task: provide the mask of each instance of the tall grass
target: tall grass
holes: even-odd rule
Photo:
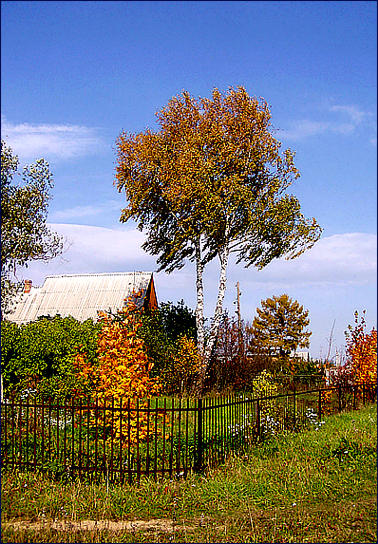
[[[139,485],[113,485],[89,483],[52,481],[38,474],[22,473],[2,473],[2,542],[376,542],[376,406],[370,406],[361,410],[327,417],[323,426],[301,432],[271,439],[252,447],[241,457],[230,457],[225,464],[201,474],[192,474],[186,479],[161,479],[158,483],[143,477]],[[28,523],[16,525],[21,521]]]

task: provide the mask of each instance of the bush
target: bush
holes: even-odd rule
[[[148,358],[153,365],[150,376],[158,376],[166,391],[172,393],[182,392],[190,388],[194,370],[196,366],[196,352],[195,348],[196,334],[196,325],[194,312],[184,305],[184,300],[174,304],[170,302],[161,304],[159,308],[151,311],[141,312],[141,325],[137,335],[143,340]],[[182,362],[187,361],[187,369],[182,368]]]
[[[73,393],[76,373],[73,364],[74,355],[80,345],[92,361],[96,360],[97,335],[101,325],[89,320],[82,323],[72,317],[56,316],[52,318],[43,317],[34,322],[20,325],[3,320],[1,330],[2,360],[2,372],[4,388],[6,395],[12,391],[17,392],[27,388],[37,389],[39,393],[46,396],[69,395]]]
[[[278,394],[278,387],[274,380],[273,375],[264,369],[256,378],[252,381],[253,393],[254,398],[258,398],[265,397],[274,396]],[[273,418],[276,412],[275,408],[276,404],[274,399],[268,400],[261,401],[260,406],[261,414],[262,418],[267,419]]]
[[[118,319],[113,319],[104,313],[101,317],[103,325],[98,335],[97,346],[98,363],[94,364],[87,358],[87,354],[81,350],[76,354],[75,363],[79,377],[83,385],[82,396],[95,393],[100,409],[99,422],[102,427],[101,434],[109,440],[123,441],[124,446],[138,443],[138,438],[143,439],[153,435],[154,429],[148,424],[148,416],[146,412],[137,413],[135,409],[138,405],[136,399],[142,399],[141,408],[145,408],[144,399],[160,394],[160,386],[156,378],[149,377],[152,364],[148,360],[143,340],[137,334],[141,326],[140,314],[130,303],[126,308],[118,312]],[[123,408],[130,407],[134,410],[129,413],[129,423],[122,422],[122,416],[120,412],[116,414],[105,408],[111,400]],[[92,422],[96,421],[98,415],[97,411],[92,416]]]
[[[377,381],[377,330],[373,328],[370,333],[366,332],[365,311],[360,318],[357,311],[355,313],[355,327],[349,326],[346,332],[347,346],[346,345],[347,360],[347,364],[350,368],[356,385],[376,385]]]
[[[193,392],[196,376],[199,369],[201,360],[195,343],[193,339],[183,335],[177,339],[170,361],[161,374],[160,378],[165,387],[166,392],[171,393],[179,393],[180,395],[184,392]]]

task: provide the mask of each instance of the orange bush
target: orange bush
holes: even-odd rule
[[[332,408],[331,404],[332,396],[332,391],[322,391],[321,394],[321,411],[322,415],[328,415],[332,413]]]
[[[358,312],[355,312],[355,328],[349,327],[349,332],[346,333],[347,337],[347,341],[346,352],[354,383],[361,386],[364,382],[367,385],[376,385],[377,377],[377,331],[373,328],[370,333],[366,333],[366,323],[363,315],[359,320]]]
[[[92,420],[96,417],[97,424],[102,426],[107,438],[121,441],[124,446],[130,446],[136,443],[138,437],[142,440],[155,431],[152,420],[147,427],[147,413],[140,410],[137,417],[137,403],[140,409],[146,407],[146,399],[159,393],[160,387],[156,378],[151,378],[149,374],[153,365],[148,360],[143,340],[139,338],[137,332],[141,325],[139,314],[133,301],[135,296],[128,301],[126,308],[119,313],[116,319],[111,319],[110,315],[101,314],[103,325],[98,337],[98,365],[92,365],[87,359],[85,353],[77,353],[75,361],[76,367],[80,378],[84,379],[87,390],[94,391],[98,400],[98,406],[104,409],[92,413]],[[119,408],[130,408],[130,418],[125,411],[121,420]],[[113,415],[110,409],[113,402],[117,410]]]

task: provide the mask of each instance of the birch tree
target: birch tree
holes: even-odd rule
[[[281,143],[274,137],[270,109],[266,101],[249,96],[242,86],[222,92],[214,88],[211,98],[194,98],[186,91],[170,100],[164,108],[156,114],[159,131],[149,129],[137,134],[122,132],[117,140],[116,186],[120,192],[125,191],[126,205],[121,214],[120,221],[135,220],[140,230],[145,230],[147,235],[144,249],[157,257],[158,269],[171,272],[184,266],[187,258],[195,263],[197,299],[196,311],[197,343],[202,362],[198,377],[199,389],[203,386],[223,309],[228,263],[232,253],[236,254],[237,262],[262,269],[276,257],[296,258],[320,238],[321,230],[314,218],[308,220],[301,214],[299,201],[285,191],[300,174],[294,164],[294,153],[289,149],[281,151]],[[215,258],[219,261],[219,286],[209,337],[206,343],[204,336],[204,299],[203,276],[206,265]]]

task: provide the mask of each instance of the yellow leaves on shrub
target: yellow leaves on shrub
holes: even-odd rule
[[[347,353],[348,361],[351,366],[352,374],[355,384],[361,386],[362,384],[369,385],[376,385],[377,379],[377,329],[372,329],[370,333],[366,333],[366,323],[363,315],[360,320],[357,312],[355,312],[355,328],[349,327],[349,333],[347,333]]]
[[[332,396],[332,391],[325,390],[327,391],[321,391],[321,414],[324,415],[328,415],[332,413],[332,408],[331,404]]]
[[[94,366],[87,361],[85,353],[77,353],[75,363],[80,377],[86,380],[87,387],[95,393],[100,410],[92,413],[92,417],[103,429],[108,439],[112,438],[121,441],[124,446],[133,445],[138,439],[147,438],[147,425],[149,426],[148,433],[154,433],[154,428],[152,420],[147,424],[147,413],[139,410],[146,406],[146,399],[159,394],[160,386],[157,379],[149,376],[152,365],[147,356],[143,340],[136,335],[141,324],[140,319],[134,304],[130,304],[119,313],[118,319],[114,320],[104,313],[100,314],[103,324],[98,339],[98,365]],[[121,417],[120,409],[124,410]],[[115,413],[110,408],[115,407]]]
[[[172,360],[172,364],[165,369],[164,374],[164,382],[173,390],[178,390],[182,393],[184,391],[189,391],[194,385],[196,374],[199,370],[201,365],[201,358],[194,340],[184,335],[178,338],[174,355]]]
[[[266,370],[262,370],[254,379],[252,383],[253,389],[253,394],[254,398],[273,397],[278,394],[278,387],[274,380],[273,375]],[[274,399],[260,401],[260,407],[262,415],[267,416],[274,417],[276,407]]]

